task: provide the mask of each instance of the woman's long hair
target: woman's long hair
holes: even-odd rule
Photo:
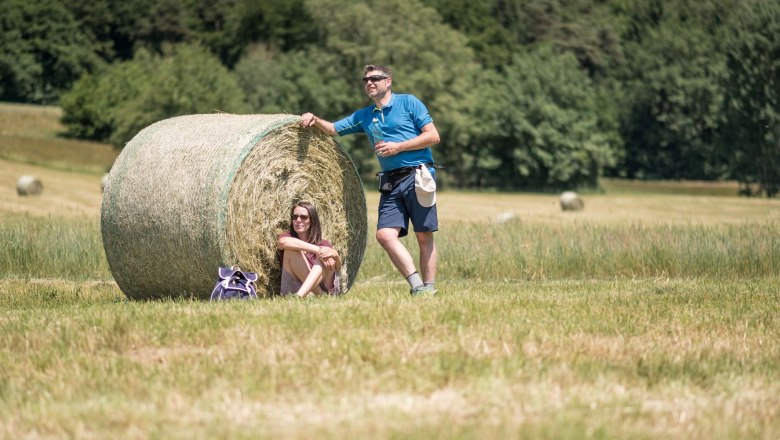
[[[294,238],[299,238],[293,227],[293,214],[296,207],[301,207],[307,210],[310,221],[310,227],[307,242],[319,246],[319,244],[322,240],[322,235],[319,217],[316,208],[310,203],[302,201],[292,206],[290,212],[290,233]]]

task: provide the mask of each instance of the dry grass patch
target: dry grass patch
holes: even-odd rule
[[[51,106],[5,103],[0,103],[0,136],[4,137],[17,136],[45,138],[52,138],[64,131],[64,126],[59,122],[63,112],[59,107]]]
[[[0,435],[11,437],[37,436],[206,438],[283,436],[295,438],[334,437],[486,438],[681,437],[697,439],[731,437],[773,438],[780,434],[779,335],[775,307],[780,290],[776,278],[745,281],[691,280],[631,280],[529,283],[469,281],[467,285],[442,282],[442,295],[421,301],[376,283],[358,283],[349,297],[297,301],[284,299],[212,304],[186,301],[142,302],[116,300],[116,287],[107,283],[81,286],[75,283],[5,281],[0,299],[0,367],[6,374],[0,384]]]
[[[567,225],[613,225],[640,224],[648,226],[659,225],[717,225],[753,223],[780,223],[780,201],[770,199],[753,199],[719,196],[696,196],[669,194],[587,194],[582,196],[586,206],[582,211],[565,212],[560,209],[559,197],[555,194],[500,194],[444,191],[438,194],[437,202],[441,231],[446,232],[448,223],[457,222],[495,223],[501,214],[511,213],[517,215],[513,221],[526,224]],[[378,192],[367,192],[369,224],[375,226],[379,196]]]
[[[22,213],[41,217],[46,216],[69,217],[86,217],[99,218],[100,206],[102,200],[101,183],[101,176],[97,174],[93,175],[81,174],[49,169],[0,159],[0,211],[8,212],[17,214]],[[20,197],[16,191],[16,183],[19,176],[28,174],[34,175],[43,182],[44,190],[42,194],[32,197]]]
[[[0,104],[0,159],[13,162],[39,166],[43,168],[94,174],[102,174],[110,168],[119,151],[107,144],[60,137],[65,130],[60,122],[61,110],[57,107],[39,106],[19,104]]]

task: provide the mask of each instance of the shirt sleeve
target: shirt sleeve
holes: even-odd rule
[[[357,111],[351,115],[339,120],[334,123],[334,128],[339,136],[362,132],[364,131],[362,127],[361,121],[359,115],[360,111]]]
[[[408,109],[413,118],[416,128],[421,131],[423,127],[433,122],[433,120],[429,113],[427,107],[416,97],[410,94],[410,98],[408,102]]]
[[[319,245],[323,247],[333,248],[332,244],[327,240],[323,239],[320,243]]]

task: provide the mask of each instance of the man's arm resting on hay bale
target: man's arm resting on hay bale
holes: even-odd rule
[[[330,136],[336,136],[336,131],[333,123],[317,117],[311,113],[304,113],[301,117],[301,124],[304,128],[313,126],[317,128],[324,133]]]

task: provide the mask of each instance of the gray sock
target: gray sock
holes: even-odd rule
[[[423,286],[424,284],[420,275],[416,271],[410,275],[406,278],[407,281],[410,285],[412,289],[418,288]]]
[[[435,289],[435,282],[433,281],[429,282],[424,282],[425,287],[433,289]]]

